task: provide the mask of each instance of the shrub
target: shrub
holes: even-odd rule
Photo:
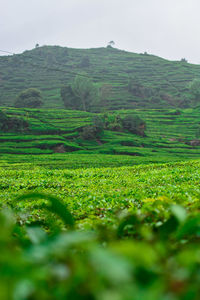
[[[145,136],[146,123],[138,116],[136,115],[127,115],[122,121],[123,128],[129,131],[129,132],[143,136]]]
[[[120,115],[119,114],[115,114],[107,113],[103,115],[104,121],[104,128],[108,130],[117,131],[121,131],[123,130],[122,125],[122,120]]]
[[[81,131],[81,137],[85,140],[92,140],[96,138],[97,136],[97,132],[95,127],[93,126],[85,126],[87,127],[83,127]]]
[[[81,137],[86,140],[90,140],[94,139],[99,138],[100,133],[102,132],[104,127],[104,123],[102,119],[100,117],[96,116],[93,119],[93,124],[89,126],[83,127],[81,131]]]
[[[43,104],[42,99],[41,92],[37,89],[33,88],[29,88],[21,92],[18,96],[14,104],[15,107],[19,108],[26,107],[31,108],[35,108],[39,107]]]
[[[4,132],[22,132],[28,129],[28,122],[21,118],[12,117],[8,117],[3,111],[0,111],[0,130]]]

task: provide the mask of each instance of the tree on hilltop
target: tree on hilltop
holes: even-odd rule
[[[108,44],[107,48],[108,47],[112,47],[116,44],[115,43],[112,39]]]

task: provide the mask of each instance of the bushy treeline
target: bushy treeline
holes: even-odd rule
[[[134,114],[129,114],[123,117],[119,114],[115,113],[103,113],[105,114],[94,116],[92,125],[86,126],[80,129],[82,137],[87,140],[92,139],[99,138],[103,132],[103,130],[108,130],[121,132],[125,131],[138,135],[145,137],[146,124],[145,121],[141,119],[138,115]]]
[[[23,132],[28,130],[29,125],[27,121],[26,121],[22,118],[14,117],[10,117],[5,114],[1,109],[0,112],[0,131],[7,132]]]

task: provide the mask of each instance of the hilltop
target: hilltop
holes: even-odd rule
[[[191,107],[187,85],[195,78],[200,77],[200,65],[193,65],[188,63],[184,60],[178,61],[169,61],[159,57],[145,53],[141,54],[132,53],[120,50],[112,47],[91,49],[75,49],[56,46],[43,46],[16,55],[0,57],[0,106],[12,106],[19,92],[27,88],[37,88],[41,90],[44,101],[44,108],[64,108],[62,100],[60,96],[60,88],[64,85],[71,83],[77,74],[84,72],[88,76],[100,87],[103,85],[109,85],[110,91],[101,107],[109,109],[161,108],[186,107]]]

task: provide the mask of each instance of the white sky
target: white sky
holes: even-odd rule
[[[115,47],[129,51],[139,53],[146,51],[151,54],[157,55],[172,60],[179,60],[184,57],[190,62],[200,64],[200,0],[0,0],[0,49],[17,53],[34,48],[35,44],[44,45],[57,45],[78,48],[86,48],[105,47],[110,40],[115,41]]]

